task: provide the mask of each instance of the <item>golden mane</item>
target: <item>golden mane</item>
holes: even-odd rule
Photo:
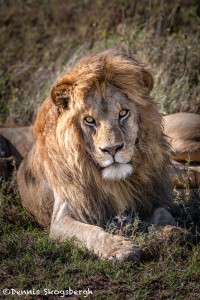
[[[69,70],[62,76],[57,80],[56,85],[57,86],[64,84],[72,85],[76,85],[76,94],[86,94],[96,82],[108,82],[114,85],[124,92],[130,99],[142,105],[146,105],[145,97],[149,97],[149,91],[151,91],[153,87],[153,79],[148,69],[141,64],[124,54],[119,53],[114,51],[107,51],[94,54],[82,59],[76,66]]]
[[[52,90],[51,95],[40,108],[34,127],[34,132],[36,139],[36,147],[44,161],[46,176],[51,187],[64,198],[68,201],[68,212],[74,218],[87,223],[98,224],[103,224],[105,220],[115,215],[125,207],[139,213],[143,217],[149,215],[156,207],[163,206],[168,207],[171,202],[171,197],[167,172],[167,165],[169,164],[168,145],[162,130],[161,118],[156,104],[149,94],[153,86],[153,79],[147,68],[128,56],[112,51],[105,51],[82,59],[75,67],[69,70],[61,77],[57,81]],[[129,100],[134,102],[139,116],[139,133],[140,145],[137,160],[133,166],[134,172],[128,179],[118,182],[111,182],[103,180],[97,167],[85,151],[84,142],[76,123],[76,115],[84,104],[84,97],[96,83],[107,82],[117,87],[127,96]],[[71,142],[66,149],[64,135],[67,130]],[[66,118],[62,112],[70,105],[71,114]],[[65,105],[60,95],[60,88],[65,94]],[[84,202],[80,196],[81,192],[86,196]],[[57,108],[60,104],[61,109]]]

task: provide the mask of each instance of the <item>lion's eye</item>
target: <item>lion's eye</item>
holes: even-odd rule
[[[95,125],[95,119],[93,117],[89,116],[87,116],[87,118],[86,116],[84,120],[87,125],[93,125],[91,126]]]
[[[121,110],[119,113],[119,117],[120,119],[124,119],[124,118],[128,117],[129,113],[129,111],[125,109]]]

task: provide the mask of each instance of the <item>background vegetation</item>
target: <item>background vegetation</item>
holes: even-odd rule
[[[200,19],[200,6],[199,1],[178,0],[174,1],[155,0],[131,1],[125,0],[111,1],[99,0],[77,0],[73,1],[51,0],[36,1],[30,0],[0,0],[0,36],[1,52],[0,59],[1,69],[0,92],[1,101],[0,112],[1,119],[5,119],[6,115],[11,115],[21,124],[29,124],[33,121],[38,105],[45,99],[54,80],[67,66],[78,58],[90,52],[108,48],[114,48],[125,51],[151,66],[155,74],[155,84],[154,95],[166,113],[181,111],[199,112],[200,106],[199,80],[200,60],[200,45],[199,41]]]
[[[51,86],[56,77],[79,58],[90,52],[110,48],[114,48],[127,52],[153,68],[155,81],[154,96],[164,112],[169,113],[184,111],[200,113],[199,71],[200,67],[200,2],[193,0],[178,0],[174,1],[154,0],[131,1],[125,0],[76,0],[72,1],[52,0],[35,1],[31,0],[0,0],[0,123],[5,121],[9,115],[19,124],[28,125],[33,122],[38,107],[48,94]],[[180,237],[176,236],[163,240],[151,233],[150,238],[137,227],[135,239],[137,243],[146,245],[149,258],[139,265],[131,263],[121,265],[101,261],[86,251],[76,249],[71,241],[61,244],[48,241],[48,231],[43,230],[29,220],[20,204],[14,176],[6,181],[2,179],[0,185],[0,229],[1,233],[0,254],[1,259],[0,272],[1,279],[0,288],[34,289],[65,289],[69,287],[76,289],[90,288],[95,293],[90,299],[198,299],[200,295],[200,249],[198,245],[194,246],[180,244]],[[175,199],[181,205],[180,209],[182,217],[181,225],[193,230],[198,236],[199,228],[199,191],[195,195],[195,204],[185,191],[183,197],[176,195]],[[47,298],[43,296],[37,299],[58,299],[55,295]],[[37,298],[28,295],[28,300]],[[127,230],[122,229],[121,233],[126,234]],[[72,299],[83,299],[80,296]],[[125,223],[123,228],[127,228]]]

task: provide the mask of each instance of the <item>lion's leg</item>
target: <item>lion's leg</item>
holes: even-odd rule
[[[165,226],[167,225],[176,226],[176,223],[173,217],[169,211],[165,208],[162,207],[155,209],[153,213],[149,219],[148,220],[149,223],[158,226]]]
[[[110,234],[106,232],[101,228],[97,226],[86,224],[78,221],[67,215],[66,210],[66,203],[55,200],[53,214],[50,229],[50,238],[63,241],[71,237],[75,237],[78,241],[78,245],[84,245],[88,249],[96,254],[100,257],[104,259],[113,260],[117,260],[121,262],[126,261],[138,261],[140,258],[140,248],[133,243],[129,240],[123,237]]]

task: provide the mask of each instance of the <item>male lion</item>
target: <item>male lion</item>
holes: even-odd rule
[[[139,260],[141,249],[131,241],[121,236],[114,236],[104,231],[102,227],[108,219],[126,210],[137,212],[142,219],[146,218],[150,223],[158,225],[175,225],[175,221],[167,209],[171,202],[170,185],[167,170],[169,160],[168,151],[168,145],[162,130],[161,117],[156,104],[149,95],[153,87],[153,78],[147,69],[132,58],[118,52],[106,51],[83,58],[80,62],[58,79],[49,96],[39,110],[34,126],[35,143],[28,155],[22,162],[18,172],[18,183],[22,202],[28,213],[34,217],[38,223],[46,228],[50,223],[50,237],[54,239],[65,240],[70,237],[75,237],[79,242],[103,258],[122,261],[129,260]]]

